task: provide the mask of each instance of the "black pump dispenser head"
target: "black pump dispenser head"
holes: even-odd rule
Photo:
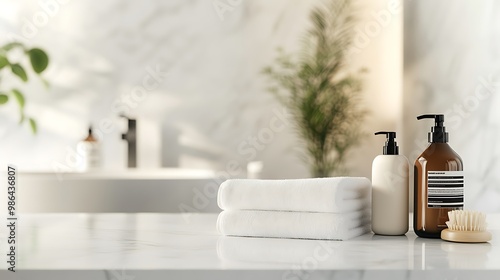
[[[379,131],[381,132],[376,132],[375,135],[384,134],[386,135],[387,139],[383,148],[383,154],[386,155],[398,155],[399,153],[399,147],[397,146],[397,142],[395,142],[396,134],[396,132],[391,132]]]
[[[425,115],[421,115],[417,117],[417,120],[426,119],[435,119],[435,123],[434,127],[431,128],[431,132],[428,133],[428,142],[433,143],[447,143],[448,141],[448,133],[447,133],[443,123],[444,123],[444,115],[440,114],[427,114]]]

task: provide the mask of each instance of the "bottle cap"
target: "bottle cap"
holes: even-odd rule
[[[421,115],[417,117],[417,120],[426,119],[434,119],[435,123],[434,127],[431,128],[431,132],[428,133],[428,142],[431,143],[447,143],[448,141],[448,134],[444,126],[444,115],[440,114],[424,114],[426,115]]]
[[[386,155],[398,155],[399,153],[399,146],[398,148],[397,143],[395,140],[396,136],[396,132],[392,132],[380,131],[381,132],[376,132],[375,135],[385,134],[387,138],[387,139],[383,148],[383,154]]]

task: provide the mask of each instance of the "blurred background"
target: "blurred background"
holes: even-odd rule
[[[205,0],[83,1],[76,0],[16,1],[2,0],[0,12],[0,44],[16,41],[45,49],[51,59],[44,76],[51,85],[47,89],[38,80],[25,84],[3,78],[2,87],[17,86],[26,94],[26,110],[37,119],[38,134],[18,125],[17,104],[9,103],[0,108],[0,166],[15,164],[21,172],[19,182],[25,182],[25,211],[104,211],[84,208],[85,197],[119,201],[105,211],[216,211],[214,189],[225,177],[247,177],[247,165],[251,162],[259,178],[299,178],[311,176],[304,158],[304,149],[286,110],[267,89],[269,82],[261,72],[264,67],[273,64],[278,46],[290,53],[299,51],[301,37],[310,27],[309,12],[319,1],[282,0],[268,1]],[[349,175],[371,177],[371,162],[381,151],[385,139],[373,136],[373,131],[396,130],[401,153],[413,162],[426,146],[431,122],[417,122],[415,116],[426,113],[445,113],[445,124],[450,134],[450,144],[464,161],[466,181],[466,205],[484,211],[500,211],[500,151],[498,143],[500,115],[495,109],[499,107],[500,57],[500,4],[494,1],[416,1],[356,0],[354,4],[358,20],[353,35],[353,48],[346,60],[348,69],[365,69],[360,105],[368,111],[361,128],[366,133],[359,145],[350,150],[346,158]],[[101,169],[98,175],[81,173],[71,175],[76,169],[75,153],[78,142],[87,137],[89,124],[101,145]],[[127,142],[120,136],[130,128],[121,113],[137,121],[137,168],[127,172]],[[170,198],[172,207],[140,208],[153,199],[155,191]],[[69,201],[57,209],[37,201],[45,192]],[[109,189],[109,193],[95,194],[110,184],[126,186],[130,193],[117,199],[126,189]],[[27,188],[45,182],[50,191]],[[164,193],[167,185],[175,186],[173,193]],[[61,187],[75,185],[74,190]]]

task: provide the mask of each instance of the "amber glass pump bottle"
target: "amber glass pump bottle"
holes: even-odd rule
[[[418,120],[431,118],[435,120],[435,124],[428,136],[429,145],[423,153],[416,159],[414,169],[414,230],[417,235],[421,237],[434,238],[440,238],[441,231],[446,228],[445,222],[448,221],[447,211],[459,209],[463,209],[464,201],[464,188],[463,165],[461,158],[448,144],[448,134],[444,126],[444,115],[422,115],[417,117]]]

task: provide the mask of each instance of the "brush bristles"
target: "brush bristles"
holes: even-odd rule
[[[454,210],[449,212],[448,213],[449,221],[445,223],[449,229],[459,231],[486,231],[486,216],[484,213],[476,211],[458,210]]]

